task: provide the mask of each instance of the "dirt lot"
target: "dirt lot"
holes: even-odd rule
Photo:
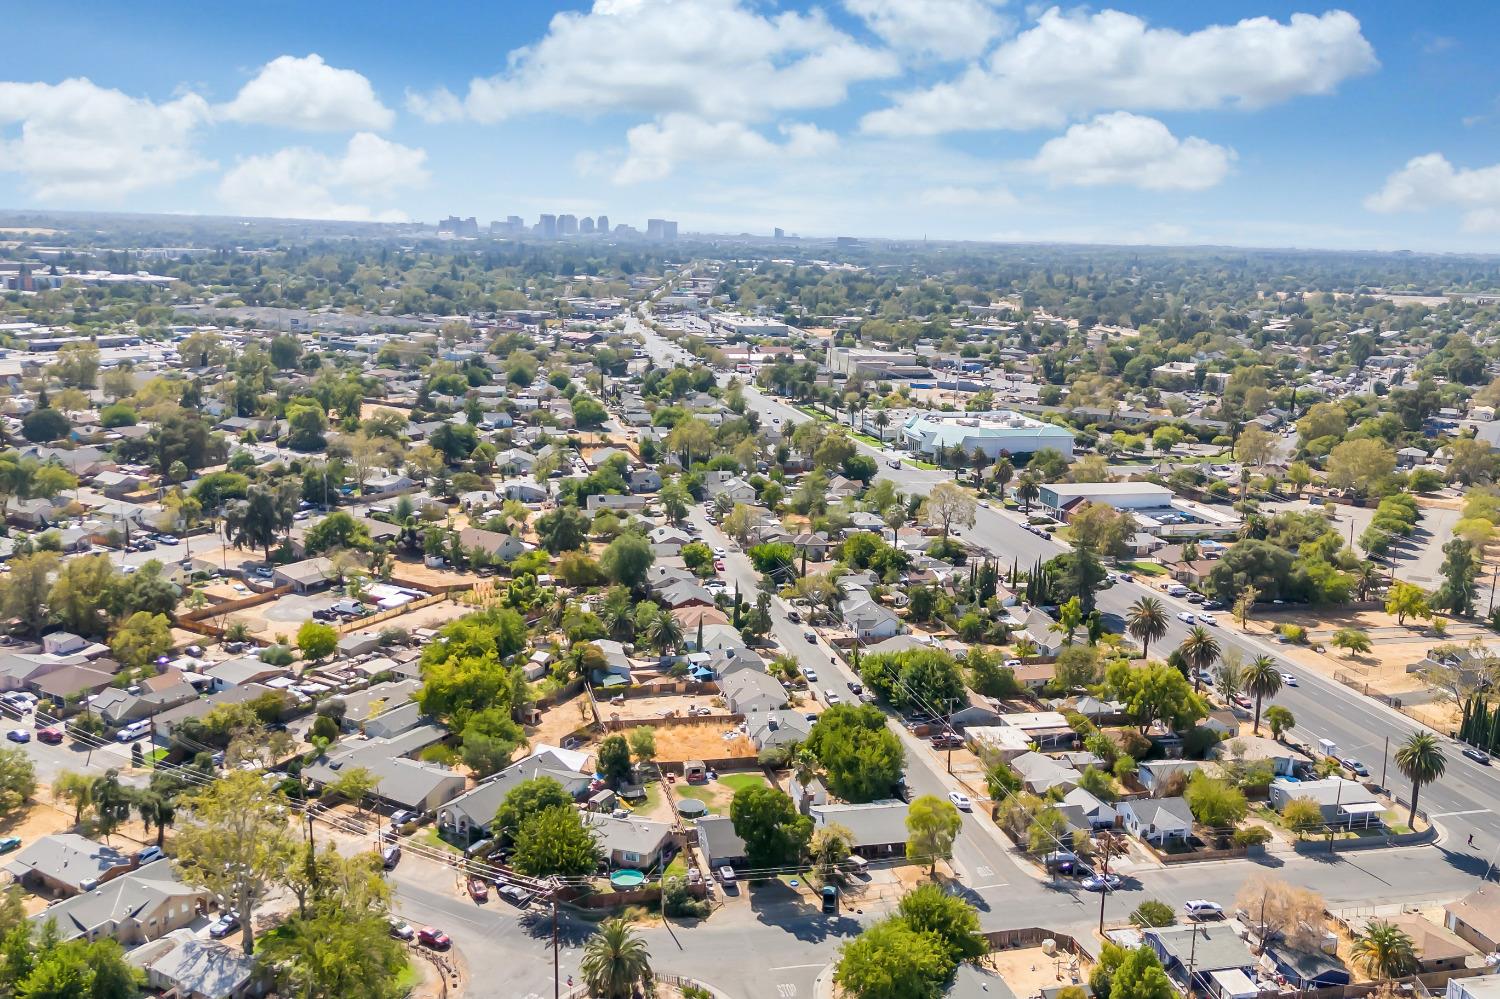
[[[1038,947],[993,952],[982,959],[985,964],[995,969],[1001,978],[1017,997],[1028,997],[1038,995],[1042,989],[1087,981],[1090,968],[1086,965],[1074,969],[1075,958],[1062,952],[1049,956]]]
[[[419,562],[398,561],[392,566],[391,581],[396,585],[449,587],[458,586],[471,586],[481,578],[475,574],[441,569],[432,569]]]
[[[658,759],[662,762],[680,762],[697,759],[754,758],[758,754],[750,739],[728,723],[706,724],[666,724],[654,728]]]
[[[660,696],[628,698],[617,704],[607,701],[600,702],[600,709],[607,720],[620,720],[627,724],[635,720],[664,718],[673,711],[677,717],[687,716],[690,708],[709,708],[715,713],[723,713],[727,710],[722,706],[722,698],[716,694],[672,694]]]
[[[592,714],[587,710],[587,695],[581,693],[572,698],[554,705],[543,712],[540,724],[533,728],[528,727],[527,734],[531,742],[560,746],[568,736],[575,735],[587,742],[593,739],[595,735],[587,730],[592,721]]]
[[[711,814],[728,816],[730,803],[736,791],[748,786],[764,786],[768,781],[758,773],[736,773],[732,774],[721,774],[719,780],[689,784],[679,779],[673,786],[673,793],[678,799],[691,798],[704,802]]]
[[[233,612],[228,616],[228,623],[243,622],[252,634],[266,639],[280,633],[292,638],[299,627],[306,621],[311,619],[314,611],[330,607],[343,597],[329,593],[302,595],[288,593],[272,601]]]

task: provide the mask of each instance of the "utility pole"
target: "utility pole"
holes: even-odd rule
[[[1382,759],[1382,773],[1380,785],[1383,791],[1386,789],[1386,781],[1389,756],[1389,745],[1390,739],[1388,735],[1384,738],[1384,745]]]
[[[1104,931],[1105,905],[1109,891],[1108,881],[1109,873],[1109,862],[1114,842],[1112,833],[1104,833],[1101,844],[1101,854],[1103,870],[1103,881],[1100,892],[1100,907],[1098,929],[1101,935]]]
[[[554,960],[554,999],[560,999],[559,955],[558,944],[558,929],[557,902],[554,888],[551,900],[552,930],[552,945]]]

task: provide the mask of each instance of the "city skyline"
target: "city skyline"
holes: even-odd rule
[[[981,0],[868,0],[779,8],[733,0],[600,0],[566,9],[444,12],[382,11],[379,19],[346,18],[335,3],[313,15],[203,12],[176,3],[134,13],[85,8],[86,34],[30,8],[15,12],[13,27],[33,43],[14,54],[0,82],[0,207],[431,222],[451,214],[497,220],[559,211],[624,220],[680,219],[682,231],[828,236],[1479,251],[1500,251],[1500,172],[1494,140],[1500,76],[1473,39],[1489,37],[1500,15],[1481,5],[1450,5],[1439,31],[1420,12],[1373,5],[1122,4],[1118,9],[1038,9]]]

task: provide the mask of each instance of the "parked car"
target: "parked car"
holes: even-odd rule
[[[416,932],[413,927],[396,917],[393,916],[388,918],[390,935],[394,938],[407,941],[414,939]]]
[[[519,885],[506,881],[502,878],[495,881],[495,887],[498,895],[519,908],[526,908],[533,900],[533,894]]]
[[[822,911],[827,914],[837,914],[839,907],[839,892],[836,885],[825,885],[821,890],[821,901]]]
[[[1209,613],[1201,612],[1195,615],[1199,623],[1210,626],[1216,627],[1218,623],[1214,615]]]
[[[1113,874],[1102,875],[1095,874],[1083,879],[1081,886],[1088,891],[1114,891],[1121,885],[1122,879],[1119,875]]]
[[[858,695],[862,693],[863,691],[862,685],[858,682],[854,681],[850,681],[848,684],[848,688],[853,694]]]
[[[401,849],[399,845],[392,844],[384,848],[382,852],[382,860],[384,868],[388,870],[395,868],[401,859]]]
[[[944,732],[932,736],[929,741],[933,747],[939,749],[958,748],[962,748],[964,744],[963,738],[952,732]]]
[[[799,612],[795,610],[791,610],[787,612],[787,619],[794,623],[801,623],[802,618]]]
[[[10,741],[18,743],[28,743],[31,739],[31,733],[27,730],[18,728],[12,729],[7,732],[6,738]]]
[[[0,839],[0,853],[6,853],[19,849],[22,844],[21,838],[17,836],[8,836]]]
[[[802,673],[805,679],[810,683],[816,683],[818,679],[818,673],[813,669],[807,668],[802,670]]]
[[[1487,766],[1491,765],[1491,759],[1489,755],[1483,751],[1474,747],[1466,747],[1461,751],[1462,755],[1479,764]]]
[[[428,926],[418,931],[417,938],[419,943],[433,949],[448,949],[451,945],[451,939],[446,933],[437,928]]]
[[[209,936],[214,939],[223,939],[240,927],[240,921],[237,913],[231,911],[221,915],[209,925]]]
[[[816,642],[817,635],[809,629],[808,631],[804,631],[803,636],[804,640],[810,643]]]
[[[824,690],[824,700],[826,704],[831,705],[837,704],[840,699],[838,694],[830,688]]]
[[[900,469],[902,466],[900,459],[892,457],[888,459],[886,463],[888,467],[895,469]]]
[[[962,811],[972,811],[972,801],[968,796],[958,792],[949,792],[948,798],[953,805]]]
[[[1341,765],[1355,774],[1360,777],[1368,777],[1370,773],[1368,769],[1361,761],[1356,758],[1351,757],[1340,760]]]
[[[162,859],[165,855],[161,847],[150,845],[136,852],[134,856],[134,861],[138,867]]]
[[[64,733],[61,728],[54,726],[50,726],[37,731],[36,736],[39,741],[49,744],[60,744],[64,738]]]
[[[1223,918],[1223,908],[1219,903],[1209,900],[1197,899],[1184,902],[1184,910],[1187,915],[1196,919]]]
[[[734,870],[729,865],[724,865],[719,868],[718,873],[719,879],[723,884],[728,885],[736,883],[736,876]]]
[[[467,885],[468,893],[475,902],[484,902],[488,900],[488,888],[483,880],[476,876],[470,876],[467,881]]]
[[[1192,625],[1196,623],[1196,618],[1193,613],[1184,611],[1176,614],[1177,619],[1185,624]]]

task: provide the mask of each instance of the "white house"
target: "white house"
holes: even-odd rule
[[[1152,798],[1127,800],[1120,803],[1117,810],[1121,823],[1127,831],[1142,839],[1157,843],[1161,843],[1169,839],[1185,839],[1192,833],[1193,817],[1185,799],[1180,797],[1168,798]]]

